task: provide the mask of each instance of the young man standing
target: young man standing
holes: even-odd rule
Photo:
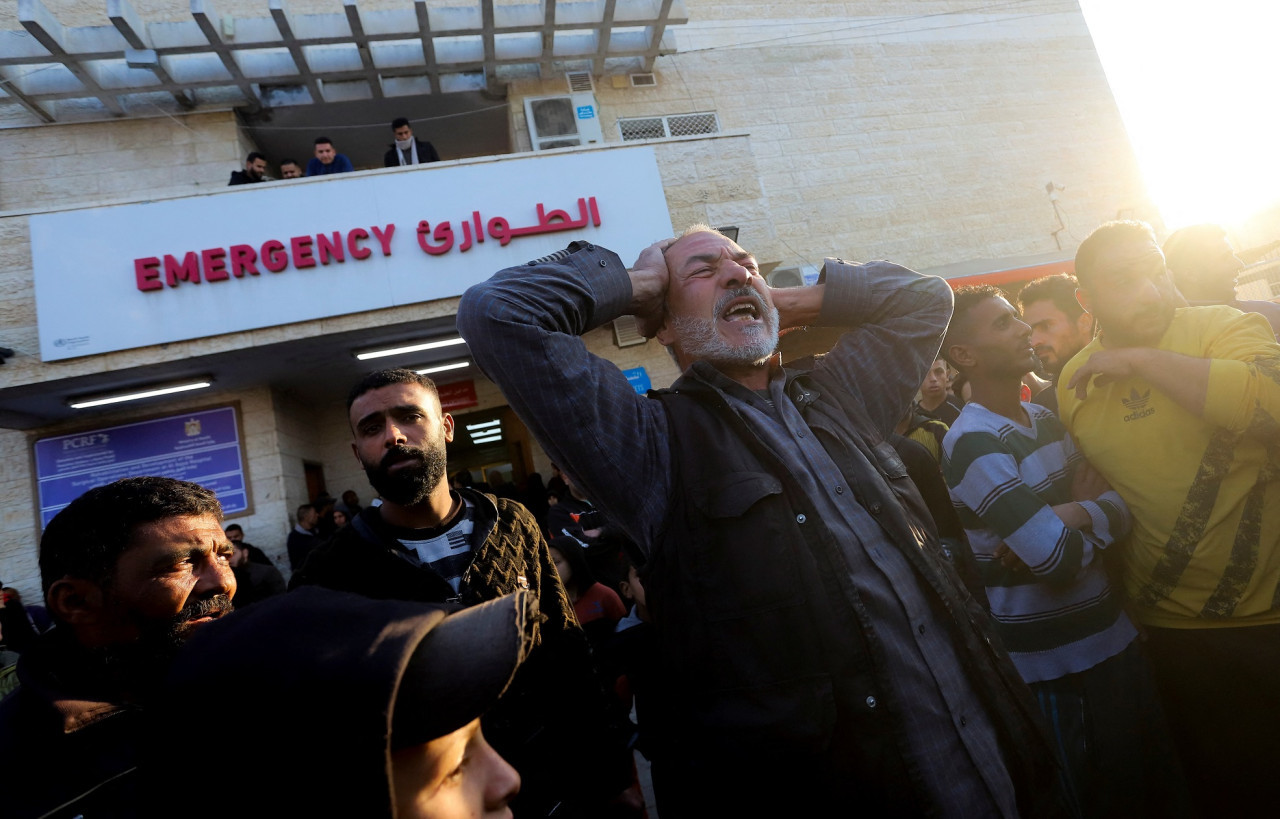
[[[1024,287],[1019,295],[1019,307],[1023,321],[1032,328],[1031,342],[1045,375],[1055,380],[1069,360],[1093,339],[1094,317],[1082,308],[1076,298],[1078,284],[1075,278],[1067,274],[1055,274],[1036,279]],[[1037,392],[1031,401],[1057,412],[1058,407],[1055,388],[1051,385]]]
[[[350,390],[347,407],[354,453],[383,502],[366,508],[316,550],[291,580],[291,586],[316,585],[379,599],[474,605],[525,589],[538,599],[542,616],[535,632],[535,647],[506,700],[487,716],[493,745],[517,767],[527,784],[514,807],[521,814],[596,817],[628,784],[625,749],[608,734],[606,704],[592,669],[588,644],[561,583],[536,520],[518,503],[468,489],[452,491],[447,481],[447,446],[454,438],[454,419],[442,409],[434,381],[410,370],[394,369],[371,372]],[[575,749],[596,743],[591,757],[566,764]]]
[[[384,155],[384,167],[392,167],[422,164],[440,161],[440,157],[431,142],[415,138],[408,119],[401,117],[393,121],[392,128],[395,142]]]
[[[1141,222],[1111,222],[1098,227],[1079,247],[1075,262],[1082,304],[1096,316],[1101,334],[1065,367],[1058,388],[1062,419],[1088,458],[1128,502],[1136,523],[1124,549],[1124,581],[1135,617],[1146,627],[1146,646],[1197,807],[1205,815],[1242,815],[1280,798],[1280,784],[1274,775],[1280,703],[1280,593],[1280,347],[1264,318],[1226,306],[1184,307],[1151,227]]]
[[[930,417],[941,421],[949,426],[954,423],[959,414],[959,407],[948,398],[948,380],[947,363],[941,358],[935,361],[920,388],[919,408]]]
[[[308,163],[305,176],[309,177],[349,172],[354,170],[353,164],[346,156],[337,152],[331,140],[327,137],[320,137],[315,140],[315,155]]]
[[[1186,805],[1170,772],[1176,770],[1151,678],[1135,638],[1137,633],[1108,581],[1101,551],[1127,532],[1131,522],[1125,502],[1086,463],[1052,411],[1020,400],[1021,377],[1035,365],[1030,329],[997,288],[988,285],[960,288],[942,352],[970,380],[972,396],[944,440],[943,471],[975,556],[998,630],[1018,670],[1032,688],[1055,731],[1065,764],[1065,777],[1085,816],[1181,815]]]

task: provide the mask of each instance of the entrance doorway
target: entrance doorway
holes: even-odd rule
[[[454,415],[455,428],[453,441],[448,448],[448,469],[451,476],[462,470],[469,472],[473,483],[495,483],[490,476],[496,472],[502,484],[522,485],[528,474],[534,470],[532,448],[536,446],[529,431],[509,407],[499,407],[461,415]]]

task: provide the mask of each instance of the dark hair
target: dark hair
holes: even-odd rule
[[[552,537],[548,542],[548,548],[553,548],[559,551],[569,565],[571,576],[570,581],[581,593],[597,582],[594,574],[587,560],[585,551],[580,542],[573,537],[565,536]]]
[[[1078,283],[1075,277],[1065,273],[1060,273],[1038,278],[1024,286],[1018,297],[1018,308],[1020,312],[1025,312],[1027,306],[1038,301],[1048,300],[1069,319],[1074,320],[1085,312],[1075,297],[1075,292],[1078,287]]]
[[[402,127],[409,126],[411,125],[408,119],[403,117],[399,117],[392,122],[391,127],[393,131]]]
[[[41,539],[39,561],[43,589],[46,594],[53,583],[68,575],[101,583],[110,579],[120,556],[129,546],[137,527],[172,517],[191,515],[211,515],[221,520],[222,510],[216,494],[197,484],[165,477],[132,477],[88,490],[59,512],[48,524]]]
[[[282,169],[286,165],[292,164],[301,168],[301,164],[297,160],[290,158],[286,158],[281,160],[279,164]]]
[[[326,136],[317,137],[314,141],[314,145],[326,144],[333,145],[332,140]]]
[[[944,338],[940,356],[957,369],[962,369],[949,355],[949,350],[953,345],[961,343],[969,329],[968,315],[978,304],[993,298],[1007,299],[1007,294],[999,288],[988,284],[963,286],[956,290],[953,313]]]
[[[316,507],[311,504],[303,504],[296,508],[296,517],[299,523],[300,523],[305,512],[312,511],[318,511]]]
[[[233,523],[225,527],[224,531],[229,532],[233,530],[243,532],[242,527],[238,524]]]
[[[1096,229],[1080,244],[1075,257],[1075,274],[1081,287],[1087,289],[1096,280],[1098,259],[1103,253],[1118,245],[1128,241],[1149,241],[1156,245],[1156,238],[1151,226],[1144,222],[1133,220],[1123,220],[1104,223]]]
[[[248,153],[246,160],[247,164],[259,160],[266,161],[266,157],[262,154],[256,151]]]
[[[1183,281],[1194,278],[1200,272],[1206,251],[1228,237],[1226,232],[1221,226],[1214,224],[1198,224],[1179,229],[1171,234],[1164,243],[1163,250],[1166,260],[1166,265],[1177,281]]]
[[[404,368],[390,368],[376,371],[368,374],[353,386],[348,394],[346,406],[349,412],[355,401],[365,393],[387,386],[395,384],[417,384],[438,397],[438,392],[434,381],[425,376]]]

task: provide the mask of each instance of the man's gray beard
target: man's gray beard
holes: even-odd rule
[[[755,298],[763,322],[744,329],[755,338],[744,345],[732,345],[716,331],[716,319],[706,319],[687,316],[673,317],[672,321],[681,353],[693,360],[705,360],[712,364],[757,365],[768,359],[777,349],[779,316],[776,308],[765,304],[757,291],[751,288],[739,288],[725,293],[717,302],[715,315],[719,316],[730,301],[743,297]]]
[[[443,440],[430,443],[426,448],[401,447],[388,451],[380,463],[372,465],[364,463],[367,478],[383,499],[399,506],[414,506],[424,501],[444,477],[447,467],[447,457]],[[388,464],[408,453],[417,454],[420,459],[418,464],[400,469],[393,474],[387,470]]]

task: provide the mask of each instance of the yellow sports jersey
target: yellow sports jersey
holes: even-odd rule
[[[1123,545],[1125,587],[1141,621],[1153,626],[1175,628],[1232,627],[1280,622],[1280,350],[1265,318],[1226,307],[1180,308],[1157,349],[1212,360],[1204,417],[1195,416],[1141,378],[1131,377],[1099,387],[1091,385],[1083,403],[1066,386],[1087,357],[1104,348],[1097,339],[1069,361],[1058,380],[1059,415],[1090,462],[1105,476],[1128,504],[1135,527]]]

